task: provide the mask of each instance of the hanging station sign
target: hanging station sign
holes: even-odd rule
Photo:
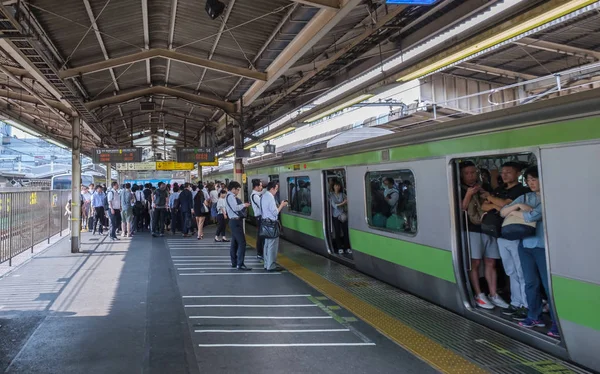
[[[156,170],[156,162],[141,162],[137,163],[117,163],[116,166],[116,170],[121,171],[152,171]]]
[[[102,148],[93,149],[92,155],[92,159],[94,163],[136,163],[142,161],[142,148],[137,148],[117,148],[116,149]]]
[[[215,162],[215,153],[213,148],[207,147],[185,147],[181,148],[176,148],[177,160],[180,163],[196,163]]]
[[[213,162],[201,162],[198,164],[202,167],[208,167],[215,166],[219,166],[219,162],[217,157],[216,156]]]
[[[187,171],[195,169],[195,164],[193,163],[188,163],[176,162],[167,161],[163,162],[156,162],[156,170],[167,171]]]

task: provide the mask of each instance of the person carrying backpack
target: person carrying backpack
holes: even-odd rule
[[[168,195],[165,183],[159,182],[158,187],[153,194],[153,201],[152,206],[154,210],[153,226],[153,232],[152,236],[155,237],[159,236],[163,237],[165,228],[165,220],[167,212],[168,204]]]

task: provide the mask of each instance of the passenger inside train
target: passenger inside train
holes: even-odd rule
[[[409,170],[399,170],[401,171],[368,172],[366,177],[368,190],[367,195],[370,201],[367,201],[368,213],[368,221],[370,226],[384,229],[395,232],[400,232],[408,234],[416,234],[417,230],[417,218],[414,183],[414,174]]]
[[[558,329],[553,321],[551,303],[549,299],[548,277],[542,217],[542,206],[536,158],[531,153],[484,157],[461,161],[459,165],[460,175],[461,206],[465,233],[463,243],[463,254],[470,259],[465,270],[474,293],[475,305],[497,317],[513,321],[524,327],[559,339]],[[508,279],[507,287],[501,287],[505,275]],[[501,267],[497,264],[500,259]]]

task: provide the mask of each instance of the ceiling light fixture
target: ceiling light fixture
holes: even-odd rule
[[[205,9],[210,18],[213,20],[219,17],[223,12],[225,8],[225,4],[220,1],[216,0],[207,0],[206,3]]]
[[[404,82],[419,78],[430,73],[450,65],[457,61],[475,54],[481,51],[499,44],[513,38],[519,37],[522,34],[542,25],[552,21],[593,3],[597,0],[573,0],[521,23],[504,31],[472,45],[458,52],[454,53],[427,66],[417,70],[398,79]]]
[[[353,105],[360,103],[374,96],[373,94],[364,94],[355,98],[343,103],[338,105],[333,108],[312,117],[303,121],[306,123],[310,123],[342,110],[352,106]]]
[[[289,127],[285,129],[284,129],[269,136],[264,138],[264,140],[269,140],[273,139],[290,132],[296,129],[296,127]]]

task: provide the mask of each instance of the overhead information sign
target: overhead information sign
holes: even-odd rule
[[[152,171],[156,170],[156,162],[142,162],[138,163],[117,163],[116,166],[116,170],[121,171]]]
[[[191,170],[195,169],[195,164],[193,163],[170,162],[169,162],[156,162],[156,170],[168,171],[183,170]]]
[[[412,5],[430,5],[434,4],[434,3],[439,0],[386,0],[387,5],[388,4],[393,4]]]
[[[214,149],[209,147],[186,147],[184,148],[177,148],[176,151],[177,157],[177,161],[181,163],[189,162],[193,163],[204,162],[215,162],[215,156]]]
[[[219,166],[219,162],[217,157],[215,157],[214,162],[201,162],[198,164],[202,167],[217,166]]]
[[[134,163],[142,161],[142,148],[124,148],[112,149],[104,148],[94,149],[92,154],[92,158],[94,163]]]

